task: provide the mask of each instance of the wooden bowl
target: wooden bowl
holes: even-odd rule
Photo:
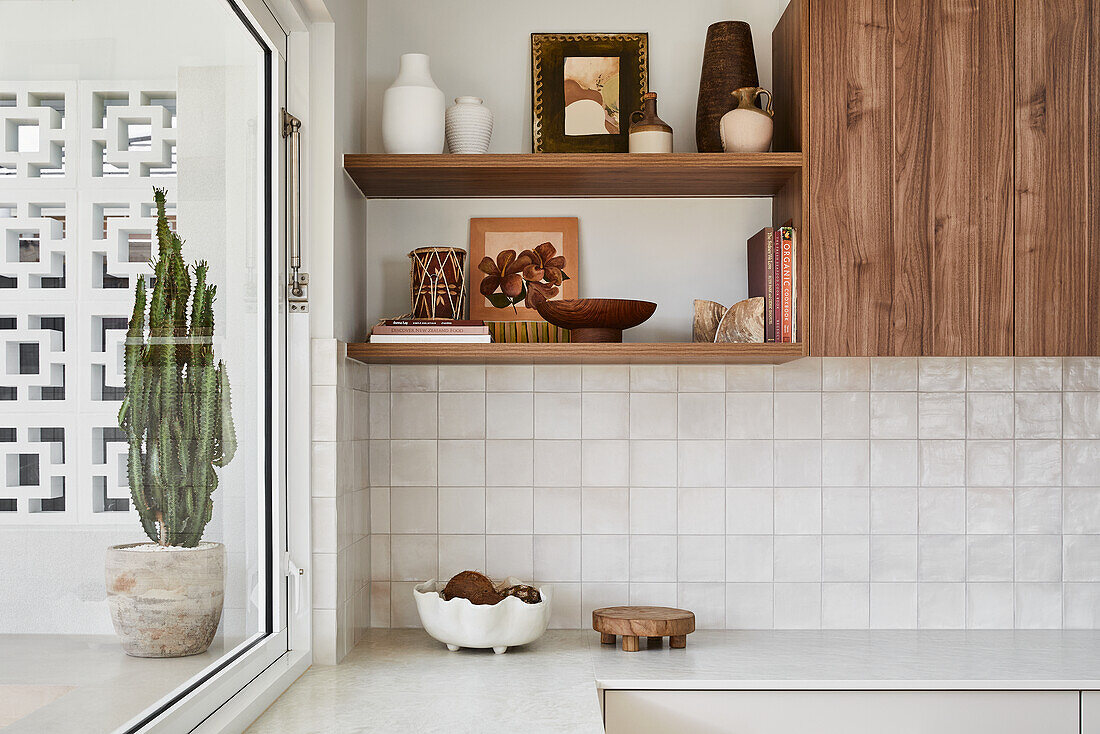
[[[570,331],[570,343],[622,343],[622,331],[643,323],[656,311],[657,304],[646,301],[619,299],[587,298],[583,299],[557,300],[532,299],[539,314],[551,324]]]

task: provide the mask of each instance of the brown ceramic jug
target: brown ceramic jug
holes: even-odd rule
[[[734,91],[733,96],[737,102],[737,106],[722,117],[720,124],[720,135],[724,151],[728,153],[735,152],[765,152],[770,148],[773,132],[772,94],[762,87],[743,87]],[[756,106],[756,99],[766,95],[768,105],[762,109]]]
[[[629,153],[672,153],[672,127],[660,119],[657,113],[657,93],[648,91],[643,97],[643,108],[632,113],[630,118],[631,122],[629,130]]]

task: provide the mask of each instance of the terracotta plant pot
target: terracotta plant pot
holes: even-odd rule
[[[225,547],[218,543],[201,543],[196,548],[160,547],[148,542],[109,547],[106,556],[106,582],[109,607],[113,625],[126,654],[138,657],[181,657],[205,652],[212,642],[220,621],[224,599]]]

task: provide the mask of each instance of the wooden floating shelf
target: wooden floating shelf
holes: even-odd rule
[[[417,199],[423,198],[616,197],[766,197],[776,195],[802,168],[803,154],[795,152],[730,154],[673,153],[669,154],[578,154],[392,155],[374,154],[344,155],[344,168],[367,198]]]
[[[596,343],[580,344],[558,343],[527,343],[454,344],[440,343],[392,344],[352,343],[347,346],[347,356],[363,363],[384,364],[544,363],[557,364],[596,363],[638,363],[779,364],[806,356],[805,344],[799,343],[734,344],[675,343]]]

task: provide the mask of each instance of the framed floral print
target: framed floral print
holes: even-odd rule
[[[531,37],[533,82],[533,152],[627,152],[630,115],[642,107],[642,97],[648,90],[648,33],[612,34],[565,34],[533,33]]]
[[[543,321],[530,302],[531,293],[538,291],[549,300],[578,299],[578,218],[471,218],[470,223],[470,318],[488,321]]]

